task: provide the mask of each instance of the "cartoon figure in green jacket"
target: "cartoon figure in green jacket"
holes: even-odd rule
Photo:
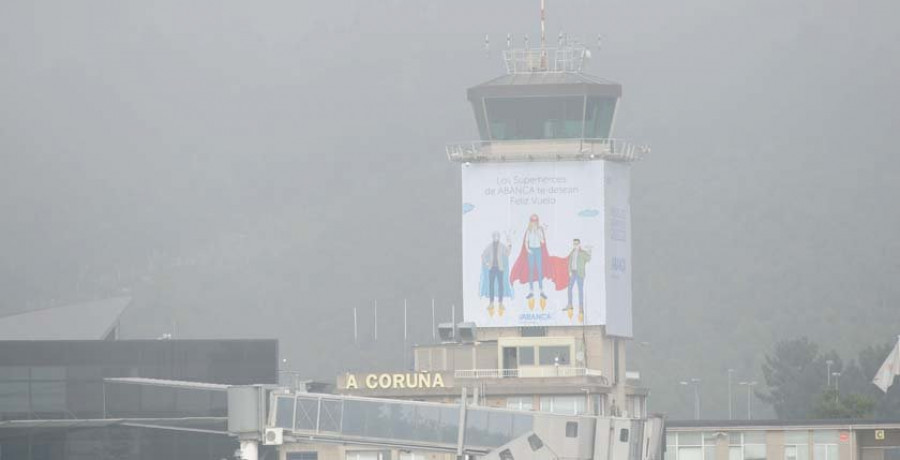
[[[573,241],[573,247],[567,258],[569,271],[568,296],[568,303],[566,309],[567,315],[571,320],[574,311],[573,302],[573,289],[577,284],[579,305],[579,313],[578,318],[579,322],[584,322],[584,281],[586,270],[586,264],[591,260],[591,247],[582,247],[580,239],[576,238]]]

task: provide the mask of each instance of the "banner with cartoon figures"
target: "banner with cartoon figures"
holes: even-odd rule
[[[478,327],[607,325],[607,332],[613,335],[631,336],[629,169],[627,165],[602,161],[566,162],[477,163],[463,166],[463,278],[465,320],[475,322]]]

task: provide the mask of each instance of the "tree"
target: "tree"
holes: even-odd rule
[[[812,413],[813,418],[828,419],[858,419],[871,417],[873,415],[876,403],[874,398],[870,396],[854,393],[841,396],[836,388],[830,387],[821,392],[816,400]]]
[[[806,418],[811,412],[814,406],[814,397],[824,385],[826,381],[826,367],[818,352],[818,346],[804,337],[799,339],[783,340],[777,343],[773,353],[766,356],[762,369],[767,391],[758,391],[757,396],[762,400],[772,405],[778,417],[784,419]]]

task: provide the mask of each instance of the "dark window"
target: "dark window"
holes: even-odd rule
[[[545,337],[547,334],[547,327],[535,326],[529,326],[520,328],[520,333],[522,337]]]
[[[566,365],[570,363],[570,348],[567,346],[543,346],[539,348],[539,365],[553,365],[555,364]]]
[[[620,434],[619,438],[620,442],[628,442],[629,436],[629,430],[625,428],[620,429]]]
[[[488,116],[491,135],[494,140],[518,140],[543,139],[582,138],[584,129],[584,96],[559,96],[552,97],[491,98],[485,100]]]
[[[535,365],[535,358],[534,347],[529,346],[527,347],[518,347],[518,361],[520,365]]]
[[[585,138],[609,138],[615,107],[616,99],[612,98],[595,97],[590,97],[587,101],[587,106],[585,114]]]
[[[571,421],[566,423],[566,437],[572,438],[576,438],[578,435],[578,423],[576,422]]]
[[[532,451],[534,451],[538,450],[543,447],[543,443],[540,438],[536,435],[532,433],[527,439]]]
[[[287,460],[318,460],[318,453],[315,451],[308,451],[306,452],[290,452],[286,455]]]
[[[499,452],[499,456],[500,460],[514,460],[514,457],[509,449],[505,449]]]

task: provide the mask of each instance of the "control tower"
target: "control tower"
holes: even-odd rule
[[[543,341],[574,339],[573,356],[565,364],[587,369],[600,369],[613,387],[611,397],[621,402],[626,400],[625,353],[620,341],[632,337],[630,165],[650,151],[647,147],[614,137],[616,110],[622,94],[621,84],[583,73],[591,52],[583,45],[562,40],[559,46],[504,50],[505,74],[467,90],[481,139],[450,144],[446,148],[447,156],[462,167],[462,248],[464,319],[475,327],[476,341],[501,341],[498,361],[500,369],[522,376],[533,366],[552,364],[547,357],[522,356],[514,341],[540,335]]]
[[[496,409],[605,417],[639,421],[647,419],[647,389],[641,385],[639,373],[627,370],[624,342],[632,337],[631,286],[630,165],[648,150],[613,136],[615,116],[622,92],[621,85],[582,72],[589,53],[585,46],[563,40],[559,46],[504,51],[505,74],[467,90],[481,139],[447,145],[448,159],[459,164],[462,172],[462,203],[461,207],[464,322],[439,324],[440,343],[413,346],[413,369],[401,372],[379,371],[348,373],[337,377],[336,392],[350,396],[451,403],[469,398],[475,405]]]

